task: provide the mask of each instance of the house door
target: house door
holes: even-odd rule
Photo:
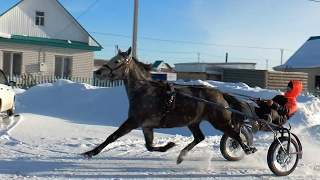
[[[7,75],[21,75],[22,63],[22,53],[8,52],[4,52],[3,55],[3,62],[2,66],[3,68],[3,72]]]

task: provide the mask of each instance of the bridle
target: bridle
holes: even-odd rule
[[[123,79],[127,76],[128,70],[129,69],[128,66],[132,60],[132,58],[130,55],[127,59],[124,55],[122,55],[125,59],[123,63],[115,68],[114,69],[110,68],[107,64],[103,65],[105,67],[111,71],[109,75],[109,77],[113,77],[115,76],[114,71],[121,68],[123,66],[125,66],[125,69],[123,77],[120,78]]]

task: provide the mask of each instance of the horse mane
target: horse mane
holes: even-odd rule
[[[152,64],[146,64],[142,62],[140,62],[137,58],[133,57],[131,58],[135,61],[136,65],[137,63],[139,67],[141,67],[148,72],[152,70]]]

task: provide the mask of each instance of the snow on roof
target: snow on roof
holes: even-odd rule
[[[320,45],[320,36],[313,36],[315,37],[310,37],[291,57],[282,65],[281,65],[274,67],[274,69],[293,68],[315,68],[320,67],[320,53],[319,49]]]
[[[4,33],[0,32],[0,37],[10,39],[11,38],[11,34]]]

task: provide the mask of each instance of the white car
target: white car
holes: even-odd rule
[[[0,112],[6,111],[8,116],[10,116],[14,115],[15,107],[15,93],[12,88],[12,86],[15,84],[12,81],[9,83],[5,75],[1,69],[0,72]]]

